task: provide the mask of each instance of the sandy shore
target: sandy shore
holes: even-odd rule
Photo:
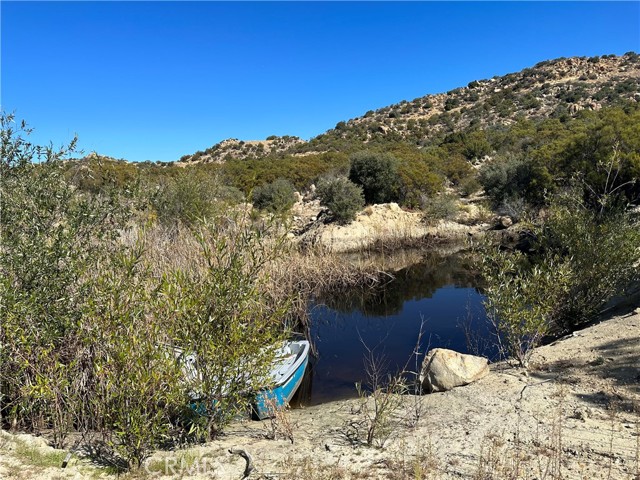
[[[614,316],[535,351],[530,372],[495,364],[491,374],[474,384],[447,392],[418,397],[405,395],[394,398],[389,434],[382,448],[361,444],[367,424],[362,401],[357,399],[292,410],[276,422],[240,422],[231,426],[223,437],[209,444],[171,452],[156,452],[147,462],[145,471],[127,475],[132,477],[241,479],[246,461],[227,451],[233,447],[245,449],[252,457],[255,468],[249,478],[494,478],[569,478],[639,479],[640,423],[640,309]],[[0,432],[0,478],[109,478],[116,474],[94,466],[88,459],[74,456],[66,469],[55,466],[66,453],[51,449],[42,438]],[[293,431],[293,444],[284,434]]]

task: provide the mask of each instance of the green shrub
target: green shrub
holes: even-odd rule
[[[569,331],[597,317],[605,305],[617,296],[623,295],[627,287],[640,280],[640,273],[637,266],[640,261],[640,229],[637,221],[622,212],[597,213],[579,204],[580,195],[573,192],[565,197],[555,198],[547,214],[545,223],[532,232],[538,240],[534,246],[536,253],[527,257],[519,252],[511,253],[495,250],[484,253],[484,274],[487,282],[485,306],[489,317],[500,334],[501,349],[516,359],[522,366],[526,366],[531,350],[548,333],[556,334]]]
[[[364,207],[364,197],[362,187],[355,184],[346,178],[342,177],[321,180],[318,184],[316,192],[320,200],[321,205],[326,206],[331,212],[338,223],[342,224],[346,224],[353,221],[358,211]]]
[[[458,208],[456,196],[453,195],[442,194],[430,197],[423,197],[421,205],[424,215],[424,221],[428,224],[433,224],[440,220],[450,220],[454,219],[458,212]]]
[[[398,167],[398,173],[401,180],[401,184],[399,200],[404,205],[410,207],[416,207],[420,206],[421,198],[425,195],[433,195],[441,189],[443,185],[443,177],[432,168],[424,159],[420,158],[413,159],[407,158],[403,158]]]
[[[498,333],[497,342],[501,354],[513,358],[523,367],[527,367],[532,350],[552,328],[554,316],[558,303],[566,295],[569,276],[567,265],[553,256],[548,256],[533,266],[524,255],[518,252],[510,253],[496,249],[486,252],[483,261],[483,273],[487,284],[485,290],[485,307],[488,318]]]
[[[168,224],[179,222],[189,225],[204,221],[214,216],[228,205],[240,203],[244,198],[241,192],[236,188],[221,185],[217,178],[205,171],[200,170],[195,167],[185,167],[184,171],[179,172],[175,177],[167,179],[157,192],[152,197],[152,204],[161,222]]]
[[[256,188],[253,192],[252,198],[254,206],[259,209],[268,211],[274,213],[283,213],[289,210],[295,202],[295,190],[290,181],[280,178],[272,182],[268,183]]]
[[[358,185],[362,186],[365,200],[368,204],[376,204],[399,201],[400,196],[400,189],[402,185],[400,176],[398,172],[398,160],[391,154],[367,152],[354,153],[350,158],[351,164],[349,175],[349,180]]]
[[[467,197],[481,190],[482,186],[476,176],[468,176],[461,180],[459,184],[460,191],[463,197]]]
[[[531,159],[519,156],[509,156],[492,161],[484,165],[479,174],[479,181],[496,206],[508,198],[520,196],[533,205],[542,205],[545,201],[545,195],[554,190],[555,185],[552,177],[545,166]]]
[[[571,274],[570,288],[556,315],[555,321],[558,327],[565,330],[571,329],[594,318],[608,301],[617,295],[621,295],[632,282],[640,279],[640,272],[637,265],[640,260],[640,225],[636,219],[621,211],[599,213],[582,206],[576,200],[576,194],[555,201],[550,210],[548,219],[544,226],[541,242],[544,249],[562,256],[568,264]]]
[[[3,200],[0,259],[0,306],[3,314],[0,335],[0,404],[2,427],[11,426],[26,430],[51,430],[55,446],[61,449],[71,428],[83,434],[98,433],[126,469],[140,467],[153,448],[178,440],[207,437],[219,432],[236,410],[247,404],[244,394],[262,381],[275,353],[267,347],[282,337],[291,302],[285,297],[275,302],[266,287],[265,265],[282,254],[283,239],[271,237],[268,243],[247,219],[237,216],[211,217],[203,225],[195,224],[187,240],[197,237],[200,247],[196,255],[178,256],[169,266],[150,255],[144,229],[135,242],[129,241],[129,210],[117,206],[131,204],[116,198],[87,194],[67,182],[61,158],[66,152],[32,146],[23,136],[29,132],[13,129],[11,116],[2,116],[1,196]],[[189,378],[174,353],[173,345],[197,356],[201,375]],[[188,407],[194,393],[200,393],[204,403],[203,414]]]

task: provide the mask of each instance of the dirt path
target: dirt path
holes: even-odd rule
[[[391,417],[389,437],[382,448],[366,447],[355,440],[356,427],[365,428],[367,424],[360,400],[343,401],[291,411],[277,422],[243,422],[232,425],[224,437],[210,444],[174,452],[157,452],[147,463],[147,472],[137,473],[132,477],[240,479],[246,462],[239,456],[228,453],[230,447],[244,448],[252,455],[255,469],[250,478],[477,478],[481,479],[524,478],[637,479],[639,474],[640,426],[640,313],[639,309],[627,314],[621,314],[536,350],[529,373],[517,369],[495,366],[491,374],[474,384],[447,392],[418,397],[410,396],[394,397],[395,412]],[[65,470],[58,466],[65,453],[48,448],[43,440],[26,435],[15,436],[2,432],[0,439],[0,478],[63,478],[112,477],[110,473],[89,465],[87,460],[74,458]],[[272,441],[274,430],[293,432],[293,443],[283,435]]]

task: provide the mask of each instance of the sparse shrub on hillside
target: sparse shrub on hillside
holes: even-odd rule
[[[444,181],[443,176],[435,171],[435,170],[428,162],[423,159],[403,159],[399,164],[398,171],[401,181],[401,194],[399,198],[400,202],[404,205],[412,208],[420,206],[421,198],[425,195],[433,195],[442,189]]]
[[[355,217],[358,211],[364,207],[364,194],[361,186],[355,184],[346,178],[342,177],[338,177],[320,180],[318,183],[316,192],[320,200],[321,205],[328,207],[337,222],[341,224],[346,224],[352,221]]]
[[[618,108],[614,108],[599,112],[597,119],[589,123],[568,138],[556,156],[555,163],[559,176],[564,172],[572,172],[574,177],[579,178],[585,186],[584,191],[585,200],[590,207],[596,209],[617,208],[616,203],[637,203],[640,197],[640,109],[635,109],[628,112]]]
[[[377,204],[398,201],[400,197],[401,180],[398,170],[398,160],[393,156],[389,154],[368,152],[364,151],[355,154],[350,157],[351,163],[349,178],[353,183],[362,186],[365,200],[369,204]]]
[[[453,220],[459,211],[456,198],[454,195],[442,194],[429,197],[424,196],[421,203],[421,207],[424,213],[424,221],[428,224],[434,224],[441,220]]]
[[[480,171],[479,180],[486,192],[497,206],[506,199],[519,195],[533,205],[540,206],[545,202],[545,195],[554,190],[555,185],[552,177],[545,166],[533,160],[520,156],[507,156],[493,161],[484,165]]]
[[[95,155],[91,158],[87,158],[77,161],[69,162],[67,166],[68,170],[65,172],[65,176],[68,181],[82,190],[96,194],[103,193],[111,189],[117,189],[122,191],[126,189],[134,189],[140,178],[140,170],[137,165],[129,163],[125,161],[119,161]]]
[[[467,197],[481,190],[482,186],[475,175],[471,175],[463,179],[459,184],[459,191],[463,197]]]
[[[469,160],[485,157],[483,156],[490,154],[492,150],[491,146],[487,140],[485,132],[478,130],[465,135],[462,141],[464,146],[463,155]]]
[[[522,197],[516,195],[514,196],[503,199],[499,206],[497,208],[497,214],[504,215],[510,217],[514,222],[518,222],[530,216],[530,207]]]
[[[179,173],[176,177],[168,179],[152,197],[152,204],[158,216],[159,220],[166,224],[180,222],[189,225],[204,221],[225,208],[229,204],[236,204],[242,201],[244,197],[241,192],[234,188],[221,185],[218,179],[204,171],[198,170],[193,167],[187,167],[184,171]]]
[[[254,206],[259,209],[268,211],[274,213],[283,213],[289,210],[295,202],[295,190],[291,182],[285,179],[279,178],[272,182],[268,183],[256,188],[253,192],[252,198]]]

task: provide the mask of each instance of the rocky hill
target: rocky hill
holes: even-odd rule
[[[182,157],[179,162],[220,163],[231,158],[259,158],[276,154],[297,156],[313,153],[348,150],[356,144],[404,142],[424,147],[449,134],[469,129],[511,125],[521,118],[541,118],[554,117],[562,119],[574,116],[583,109],[598,110],[605,106],[621,104],[627,101],[640,101],[640,55],[631,51],[623,56],[607,55],[599,57],[575,57],[544,61],[522,71],[484,80],[478,80],[445,93],[429,95],[367,112],[363,116],[346,121],[341,121],[332,129],[306,142],[296,137],[270,137],[266,140],[244,142],[234,139],[222,142],[204,151]]]
[[[295,136],[271,136],[264,140],[243,141],[233,138],[224,140],[203,151],[205,152],[200,151],[193,154],[184,156],[178,161],[181,163],[222,163],[229,159],[246,158],[257,158],[272,154],[278,154],[289,150],[298,145],[306,143],[305,141]]]

